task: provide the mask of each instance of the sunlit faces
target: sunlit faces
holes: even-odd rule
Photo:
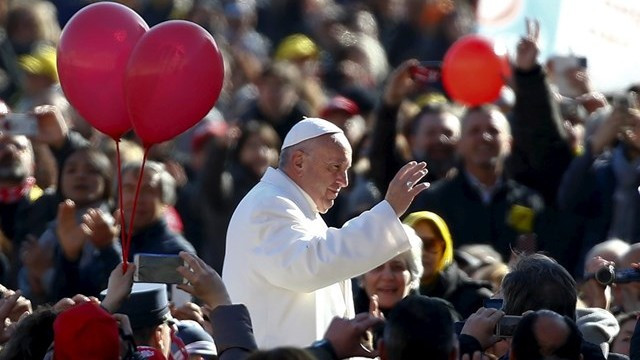
[[[269,166],[274,166],[277,162],[278,154],[278,150],[270,145],[268,141],[264,139],[260,133],[254,133],[247,139],[239,153],[239,161],[245,166],[252,170],[252,172],[258,176],[261,176]]]
[[[32,175],[34,164],[34,160],[31,145],[28,139],[24,136],[4,136],[0,135],[0,181],[17,182],[23,181],[26,177]]]
[[[493,166],[504,160],[509,153],[511,148],[511,141],[510,130],[508,122],[504,115],[496,109],[481,109],[470,110],[470,112],[464,118],[462,124],[462,132],[458,147],[458,151],[463,159],[466,166],[473,166],[484,167]]]
[[[412,226],[418,236],[423,241],[422,254],[422,262],[424,270],[423,274],[423,278],[428,278],[434,274],[438,269],[438,265],[444,253],[445,243],[441,237],[427,221],[421,221]]]
[[[333,205],[341,189],[348,186],[348,180],[347,171],[351,166],[352,150],[344,134],[333,134],[331,135],[324,135],[310,141],[305,149],[299,150],[300,154],[296,161],[297,183],[312,199],[320,213],[326,213]]]
[[[106,190],[106,181],[96,164],[92,162],[88,153],[84,151],[77,151],[70,156],[65,162],[61,174],[61,188],[63,196],[74,201],[80,207],[88,205],[102,198]],[[108,166],[108,159],[104,158],[105,166]]]
[[[631,336],[633,335],[637,320],[633,316],[628,319],[620,324],[620,330],[618,334],[615,338],[611,346],[610,352],[616,353],[618,354],[629,355],[630,351],[630,344]]]
[[[383,309],[389,309],[402,299],[407,296],[410,290],[411,275],[407,265],[403,260],[402,255],[399,255],[389,261],[364,274],[362,282],[362,285],[369,297],[375,294],[378,295],[379,307]]]
[[[165,206],[162,200],[162,194],[160,174],[148,168],[145,168],[140,189],[133,226],[134,231],[145,227],[160,219],[162,217]],[[125,223],[129,221],[133,208],[134,200],[139,172],[137,171],[128,171],[122,174],[123,207],[125,218]]]
[[[457,117],[449,113],[443,112],[441,113],[428,113],[421,116],[416,121],[415,131],[411,138],[411,145],[413,154],[421,159],[447,160],[453,157],[455,153],[455,148],[460,138],[460,123]]]

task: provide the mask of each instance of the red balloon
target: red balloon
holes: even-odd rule
[[[459,102],[469,106],[475,106],[495,101],[498,97],[506,79],[510,76],[510,66],[506,55],[496,53],[493,43],[488,39],[475,35],[468,35],[456,41],[449,49],[445,55],[442,66],[442,78],[443,84],[449,96]]]
[[[57,54],[57,64],[61,86],[65,95],[70,102],[87,121],[100,131],[116,139],[132,128],[127,110],[124,93],[124,80],[127,62],[136,44],[149,28],[142,18],[128,7],[113,2],[100,2],[87,6],[75,14],[67,24],[62,32]]]
[[[125,82],[125,91],[127,104],[135,132],[147,146],[168,140],[185,131],[201,120],[211,109],[217,100],[222,88],[224,67],[222,57],[216,43],[211,35],[201,27],[193,23],[179,20],[171,20],[155,26],[144,35],[134,50],[127,67]]]

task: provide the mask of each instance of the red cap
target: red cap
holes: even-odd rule
[[[119,358],[120,342],[117,322],[109,313],[99,306],[91,302],[86,302],[61,313],[53,323],[54,335],[54,359],[77,360],[83,359],[110,360]]]
[[[351,116],[359,114],[360,110],[357,104],[353,101],[345,97],[341,96],[334,96],[330,101],[323,109],[320,114],[321,117],[324,118],[334,112],[341,111],[345,112]]]

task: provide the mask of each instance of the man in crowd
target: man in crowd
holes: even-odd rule
[[[246,304],[252,317],[258,346],[265,347],[292,345],[303,346],[320,338],[334,316],[354,317],[352,293],[349,279],[376,267],[400,253],[410,248],[409,240],[398,218],[404,213],[415,196],[429,186],[425,183],[417,184],[426,174],[425,164],[412,162],[403,167],[391,182],[385,200],[339,229],[327,227],[320,215],[331,208],[341,189],[348,185],[347,171],[351,165],[352,150],[342,130],[324,119],[304,119],[293,127],[284,140],[278,169],[269,168],[258,185],[251,190],[238,206],[231,220],[227,234],[227,249],[223,273],[232,301]]]
[[[510,258],[511,249],[521,247],[517,242],[520,234],[531,234],[534,230],[536,215],[540,213],[543,207],[543,201],[536,193],[508,177],[504,172],[505,160],[510,153],[511,145],[511,137],[509,123],[503,114],[494,106],[488,105],[469,109],[462,118],[461,136],[457,148],[463,164],[455,176],[439,181],[414,202],[413,210],[417,211],[428,210],[440,215],[450,227],[453,239],[458,246],[477,243],[490,244],[505,258]]]
[[[171,231],[163,217],[167,207],[175,203],[176,192],[175,181],[162,164],[152,161],[147,161],[144,167],[143,175],[132,228],[131,248],[129,254],[129,261],[132,261],[134,255],[138,253],[171,254],[177,254],[181,251],[195,253],[193,246],[180,235]],[[129,223],[134,206],[134,198],[139,174],[142,167],[142,163],[131,163],[124,166],[122,170],[122,186],[125,223]]]

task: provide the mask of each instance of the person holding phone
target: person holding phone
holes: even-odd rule
[[[640,182],[640,111],[635,104],[636,93],[631,93],[620,96],[588,142],[584,154],[574,159],[563,177],[558,196],[560,207],[586,217],[586,230],[583,246],[583,254],[594,245],[611,238],[617,238],[629,243],[640,242],[640,222],[636,221],[640,213],[640,196],[638,189]]]

